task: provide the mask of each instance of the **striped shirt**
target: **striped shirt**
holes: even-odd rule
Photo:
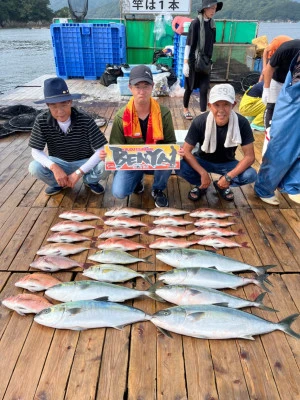
[[[38,115],[33,126],[29,143],[29,146],[38,150],[44,150],[47,144],[49,156],[56,157],[68,162],[77,161],[89,158],[94,154],[95,150],[100,148],[106,144],[107,140],[92,118],[86,114],[72,107],[71,116],[71,124],[66,134],[61,129],[56,121],[48,110]]]

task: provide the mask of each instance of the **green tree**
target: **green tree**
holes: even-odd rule
[[[54,13],[55,15],[55,17],[62,18],[71,18],[69,8],[67,7],[65,7],[58,10]]]

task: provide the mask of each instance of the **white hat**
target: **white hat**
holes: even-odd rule
[[[217,84],[210,90],[209,99],[209,103],[212,104],[218,101],[222,100],[227,101],[234,105],[235,101],[235,91],[232,85],[228,84]]]

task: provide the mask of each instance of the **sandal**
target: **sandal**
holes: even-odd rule
[[[198,201],[202,196],[206,194],[206,189],[200,189],[199,187],[195,186],[194,188],[189,191],[188,198],[189,199],[193,201]]]
[[[217,181],[214,181],[213,184],[216,190],[224,200],[229,201],[233,201],[234,199],[234,195],[230,188],[230,187],[223,189],[221,189],[218,185]]]
[[[192,120],[193,118],[192,114],[188,111],[189,112],[184,112],[183,114],[184,118],[188,120]]]

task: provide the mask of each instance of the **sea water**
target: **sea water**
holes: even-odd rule
[[[43,28],[41,29],[0,29],[0,94],[16,87],[21,86],[34,79],[42,75],[49,74],[55,74],[55,67],[50,29]],[[276,36],[282,34],[288,35],[295,39],[300,37],[300,22],[296,23],[283,23],[261,22],[258,28],[258,36],[266,35],[269,42]]]

